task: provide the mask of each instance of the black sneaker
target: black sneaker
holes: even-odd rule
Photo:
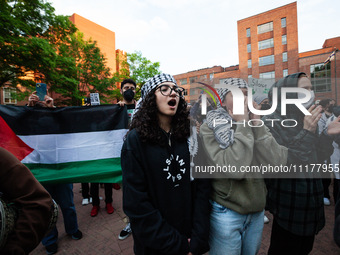
[[[78,231],[73,234],[72,233],[72,237],[71,235],[72,239],[77,240],[81,239],[82,237],[83,236],[81,231],[80,230],[76,230]]]
[[[132,231],[130,225],[130,223],[128,223],[124,229],[120,232],[119,237],[118,235],[119,240],[123,240],[127,238],[131,233]]]
[[[57,243],[54,243],[45,247],[46,251],[47,254],[49,255],[57,253],[58,249],[58,247]]]

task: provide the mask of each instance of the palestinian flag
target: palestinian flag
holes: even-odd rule
[[[115,105],[107,105],[86,107],[41,108],[22,106],[6,106],[0,105],[0,146],[11,152],[28,167],[39,181],[45,183],[64,183],[87,182],[115,183],[121,181],[121,172],[120,155],[124,137],[127,131],[127,113],[126,108]]]

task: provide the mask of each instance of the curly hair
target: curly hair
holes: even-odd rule
[[[140,137],[142,142],[149,142],[155,144],[159,144],[163,146],[166,144],[166,140],[164,138],[164,131],[160,128],[159,124],[158,113],[158,109],[156,101],[155,88],[145,98],[141,106],[138,110],[134,115],[130,128],[130,130],[135,129],[138,133]],[[184,99],[180,97],[178,107],[175,115],[173,116],[171,126],[172,124],[172,135],[176,140],[181,141],[185,141],[189,137],[190,133],[190,129],[189,112],[187,108],[187,104]]]

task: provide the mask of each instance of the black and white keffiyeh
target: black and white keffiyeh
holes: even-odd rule
[[[141,94],[142,100],[144,99],[146,95],[148,95],[151,91],[162,83],[167,82],[173,82],[177,87],[177,85],[176,81],[172,75],[161,73],[163,74],[158,74],[148,79],[142,87],[141,90]]]
[[[246,81],[240,78],[228,78],[224,80],[224,82],[225,84],[235,86],[239,88],[246,88],[248,89],[249,87]],[[222,102],[223,102],[227,93],[231,91],[227,88],[218,88],[217,91],[218,94]]]
[[[141,91],[141,98],[138,100],[136,108],[137,109],[140,107],[142,102],[147,95],[154,89],[161,84],[165,82],[172,82],[176,85],[174,86],[178,86],[176,81],[172,75],[163,73],[162,74],[158,74],[146,80],[145,84],[142,86]]]
[[[234,141],[234,131],[231,127],[232,118],[223,106],[221,106],[219,102],[216,110],[209,111],[207,114],[206,121],[209,128],[213,130],[215,138],[221,148],[224,149],[228,148]],[[238,78],[228,78],[223,82],[226,84],[238,87],[239,88],[248,88],[249,87],[246,81],[242,79]],[[222,102],[225,100],[226,94],[231,91],[227,88],[217,88],[217,92]]]

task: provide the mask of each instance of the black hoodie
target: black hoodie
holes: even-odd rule
[[[141,142],[136,129],[129,132],[122,148],[121,159],[123,178],[123,209],[130,220],[134,241],[134,248],[135,254],[171,254],[175,255],[186,254],[190,251],[194,254],[203,254],[209,250],[208,240],[209,234],[209,185],[206,181],[200,180],[190,181],[190,159],[187,142],[180,142],[170,137],[171,145],[164,146]],[[163,139],[168,139],[165,133]],[[190,246],[188,241],[190,237]]]

